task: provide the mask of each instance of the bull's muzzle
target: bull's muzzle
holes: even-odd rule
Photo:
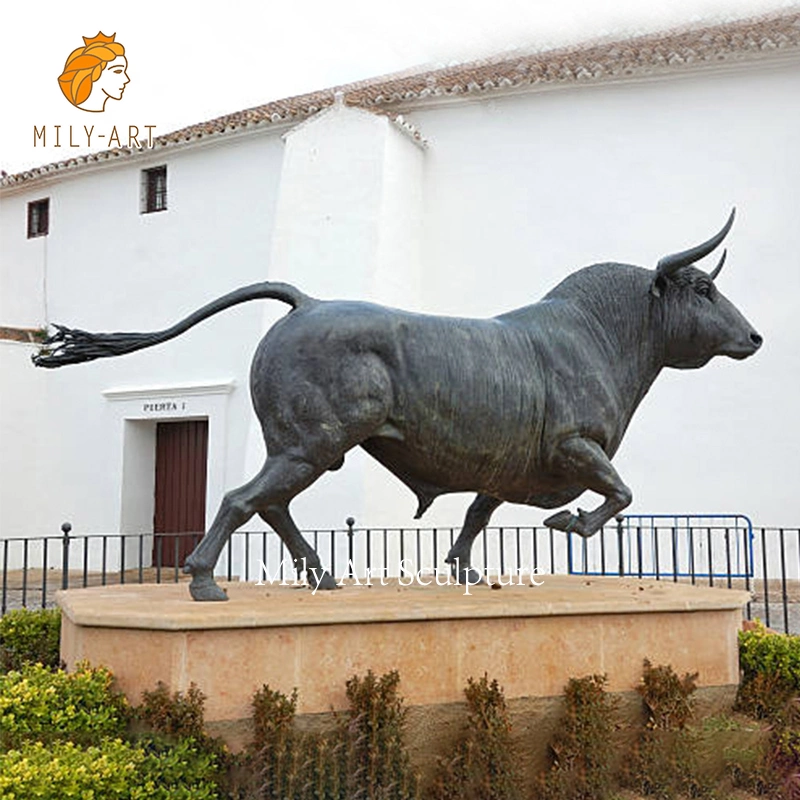
[[[751,331],[747,338],[726,348],[725,354],[737,360],[741,360],[753,355],[759,350],[763,342],[763,337],[755,331]]]

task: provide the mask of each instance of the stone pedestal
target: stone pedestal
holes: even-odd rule
[[[699,672],[698,686],[731,695],[738,681],[737,635],[747,592],[651,581],[570,576],[542,576],[543,586],[471,587],[469,595],[460,586],[349,586],[339,591],[313,594],[308,589],[235,583],[227,584],[228,603],[197,603],[190,600],[187,585],[128,585],[69,590],[57,595],[63,612],[62,657],[70,669],[81,659],[108,666],[133,704],[161,679],[172,690],[186,690],[193,681],[207,695],[206,716],[212,730],[223,734],[234,748],[246,743],[251,696],[264,684],[288,694],[298,688],[298,714],[311,715],[346,708],[345,682],[354,674],[400,672],[402,694],[429,737],[438,742],[444,732],[430,721],[450,719],[462,702],[467,678],[487,675],[498,680],[513,710],[560,695],[568,678],[605,672],[610,692],[630,692],[640,683],[643,659],[672,666],[677,673]],[[425,750],[425,743],[415,736],[415,748]]]

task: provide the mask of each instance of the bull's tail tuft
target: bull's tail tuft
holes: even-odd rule
[[[56,331],[45,340],[39,352],[32,356],[33,363],[38,367],[53,368],[93,360],[99,358],[118,356],[157,344],[165,340],[161,333],[94,333],[53,324]]]
[[[39,352],[31,357],[37,367],[54,368],[101,358],[118,356],[156,345],[178,336],[205,319],[235,305],[255,299],[275,299],[288,304],[294,309],[315,301],[291,285],[282,283],[263,282],[238,289],[204,306],[168,329],[146,333],[131,332],[109,333],[93,333],[56,324],[52,326],[55,330],[44,342]]]

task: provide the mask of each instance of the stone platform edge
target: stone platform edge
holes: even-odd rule
[[[222,584],[230,598],[227,602],[198,603],[191,600],[187,584],[133,584],[63,590],[56,593],[56,601],[72,624],[88,627],[181,631],[443,620],[686,612],[740,609],[753,598],[747,591],[643,579],[607,577],[541,575],[537,579],[542,585],[507,585],[496,591],[486,586],[465,587],[456,585],[404,586],[386,579],[384,587],[374,578],[372,586],[348,585],[341,590],[313,593],[309,588],[236,582]]]

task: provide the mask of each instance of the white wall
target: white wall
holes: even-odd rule
[[[721,226],[734,203],[739,211],[719,285],[765,337],[763,350],[746,362],[720,360],[697,372],[664,372],[636,416],[615,463],[636,496],[632,512],[744,512],[761,525],[800,525],[798,429],[795,414],[800,380],[794,303],[800,289],[800,228],[796,223],[800,162],[795,133],[800,127],[800,71],[792,64],[639,83],[590,86],[442,105],[407,113],[431,144],[425,155],[385,119],[354,112],[324,115],[289,134],[285,145],[275,132],[171,151],[134,163],[77,173],[54,184],[3,194],[1,325],[42,325],[46,266],[48,319],[92,330],[144,330],[165,326],[229,289],[264,278],[289,279],[311,294],[371,299],[435,313],[487,316],[536,300],[571,270],[595,261],[615,260],[653,266],[660,256],[704,240]],[[235,382],[220,414],[227,420],[224,440],[211,456],[227,489],[248,480],[263,458],[263,447],[246,388],[250,357],[265,326],[285,311],[278,304],[254,303],[222,314],[167,345],[125,357],[47,372],[29,367],[30,346],[0,343],[3,390],[0,424],[0,535],[55,533],[65,518],[80,532],[120,529],[122,515],[124,416],[102,392],[112,389]],[[416,505],[409,491],[361,452],[352,452],[340,472],[327,474],[292,505],[299,527],[339,527],[351,513],[362,526],[410,526]],[[139,215],[139,170],[167,163],[170,207],[165,214]],[[24,241],[24,203],[48,194],[53,197],[46,263],[41,240]],[[470,498],[440,498],[422,521],[429,525],[458,525]],[[546,515],[535,508],[502,507],[495,521],[535,525]],[[209,492],[209,518],[222,492]]]
[[[245,136],[225,144],[172,150],[117,166],[79,172],[49,185],[4,193],[2,203],[3,325],[39,326],[54,321],[89,330],[149,330],[165,327],[222,293],[267,277],[270,239],[283,151],[279,136]],[[207,514],[209,523],[225,490],[245,480],[244,452],[251,413],[248,386],[249,362],[261,331],[262,311],[255,302],[220,315],[165,346],[119,358],[53,370],[34,369],[28,360],[35,347],[0,342],[0,363],[3,391],[0,437],[0,536],[57,534],[62,520],[72,521],[75,533],[120,531],[148,517],[147,511],[130,506],[141,486],[123,484],[126,420],[147,417],[152,424],[169,414],[141,412],[142,398],[151,390],[182,398],[187,384],[231,384],[232,388],[213,412],[194,394],[185,416],[206,416],[210,422],[210,477]],[[32,301],[21,277],[5,279],[10,271],[40,266],[39,240],[26,240],[24,210],[28,201],[51,195],[51,231],[46,240],[47,321],[41,296]],[[168,169],[168,211],[146,215],[139,214],[140,170],[166,162]],[[140,409],[122,408],[108,390],[138,390],[142,396],[131,402]],[[127,463],[128,476],[142,470]],[[34,288],[45,282],[37,275]]]
[[[420,260],[420,241],[422,230],[422,186],[424,162],[422,149],[386,117],[353,108],[336,105],[291,129],[285,136],[285,149],[274,233],[271,244],[270,278],[295,282],[309,294],[324,298],[361,298],[386,303],[418,304],[416,281],[405,280],[406,273],[416,274]]]
[[[0,206],[0,223],[2,255],[0,262],[0,324],[13,327],[32,328],[41,327],[46,314],[44,295],[46,268],[50,237],[46,235],[27,240],[27,203],[50,195],[50,217],[58,218],[58,193],[51,195],[50,187],[41,187],[23,196],[19,195],[4,198]],[[55,235],[57,223],[51,222],[50,228]]]

